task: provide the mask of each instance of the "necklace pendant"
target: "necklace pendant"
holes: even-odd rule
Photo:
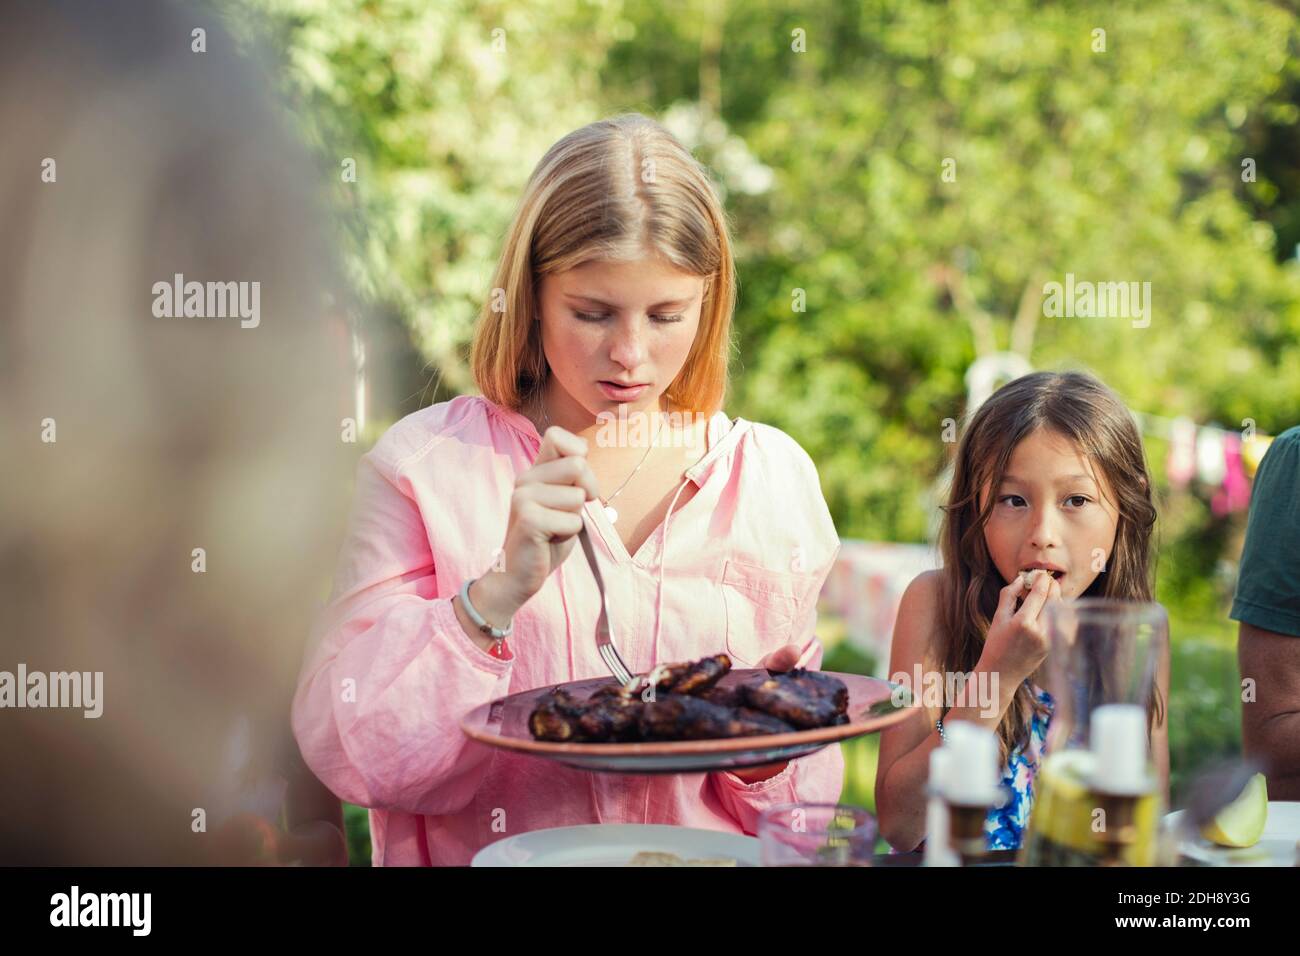
[[[609,505],[604,505],[604,512],[606,516],[611,524],[616,524],[619,517],[618,511],[613,507]]]

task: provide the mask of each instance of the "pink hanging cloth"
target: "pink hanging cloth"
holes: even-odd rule
[[[1247,509],[1249,505],[1251,485],[1244,468],[1241,455],[1242,445],[1240,438],[1234,433],[1225,433],[1224,438],[1224,473],[1221,486],[1210,501],[1213,514],[1218,517]]]

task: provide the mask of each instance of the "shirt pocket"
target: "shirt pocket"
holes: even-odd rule
[[[755,667],[764,656],[782,646],[795,642],[794,627],[814,581],[815,575],[776,571],[726,558],[723,567],[721,582],[726,612],[726,642],[728,654],[739,664]]]

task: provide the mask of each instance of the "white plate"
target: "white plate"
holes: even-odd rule
[[[672,853],[684,859],[723,858],[735,859],[740,866],[760,866],[759,839],[725,832],[666,825],[602,824],[553,828],[529,832],[497,841],[480,850],[473,858],[470,866],[626,866],[639,851]]]
[[[1203,841],[1195,847],[1199,852],[1219,865],[1296,866],[1298,856],[1297,843],[1300,839],[1300,801],[1269,801],[1267,819],[1263,835],[1256,845],[1246,848],[1230,848],[1218,847]],[[1185,811],[1179,810],[1166,815],[1165,819],[1167,826],[1176,827]]]

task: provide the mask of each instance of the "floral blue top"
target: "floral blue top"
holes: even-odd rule
[[[1045,740],[1054,704],[1053,697],[1048,691],[1031,686],[1046,713],[1036,710],[1032,718],[1028,744],[1023,748],[1017,747],[1011,751],[1000,784],[1009,796],[1003,806],[991,808],[984,828],[988,839],[987,846],[988,850],[1018,849],[1031,812],[1034,798],[1033,783],[1041,760],[1046,754]]]

